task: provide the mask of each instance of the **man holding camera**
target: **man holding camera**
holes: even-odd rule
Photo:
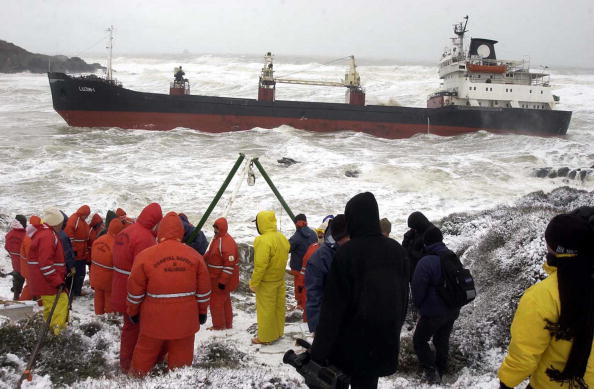
[[[334,365],[349,376],[352,389],[377,388],[379,377],[393,374],[397,368],[400,332],[405,316],[408,299],[409,268],[404,250],[399,243],[382,235],[380,229],[378,205],[372,193],[366,192],[355,196],[346,204],[345,215],[350,241],[339,247],[329,272],[320,317],[311,351],[311,358],[318,363]]]

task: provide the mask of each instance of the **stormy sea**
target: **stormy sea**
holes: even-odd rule
[[[54,110],[46,74],[0,74],[0,245],[15,214],[40,215],[46,207],[55,206],[70,215],[83,203],[104,217],[108,209],[122,208],[136,216],[148,202],[158,202],[165,211],[184,212],[195,225],[199,221],[240,153],[258,158],[294,213],[306,213],[310,226],[317,227],[325,215],[342,213],[349,198],[362,191],[372,191],[378,200],[381,216],[392,221],[392,237],[401,242],[409,213],[419,210],[442,227],[447,245],[457,251],[476,279],[479,297],[463,309],[452,335],[450,366],[443,387],[466,388],[499,388],[496,372],[509,343],[509,327],[515,307],[524,289],[545,276],[541,268],[545,253],[543,232],[552,215],[594,203],[594,70],[551,69],[553,93],[562,97],[558,109],[574,111],[566,137],[539,137],[520,135],[497,135],[482,131],[450,138],[425,134],[406,139],[386,140],[359,133],[310,133],[285,126],[214,135],[183,128],[165,132],[103,128],[70,128]],[[49,340],[26,387],[35,388],[58,386],[101,388],[133,387],[142,388],[306,388],[304,381],[293,368],[282,363],[283,352],[294,347],[294,337],[311,338],[298,310],[287,313],[286,336],[274,346],[256,347],[249,342],[256,329],[254,296],[243,286],[233,296],[235,315],[234,329],[215,333],[201,329],[196,337],[194,366],[167,373],[162,368],[143,381],[126,377],[118,373],[119,318],[112,316],[96,317],[93,313],[91,288],[84,286],[89,295],[75,300],[68,331]],[[174,67],[182,65],[194,94],[255,98],[262,61],[260,57],[203,55],[194,57],[115,57],[114,76],[128,89],[167,94]],[[289,218],[258,171],[254,186],[248,185],[241,169],[205,224],[205,234],[212,239],[212,221],[226,213],[231,234],[242,247],[242,281],[250,277],[250,246],[257,232],[252,221],[259,210],[275,210],[281,231],[289,237],[295,230]],[[362,61],[358,68],[367,94],[367,103],[424,107],[427,95],[440,85],[435,66]],[[32,350],[40,322],[38,317],[15,323],[0,317],[0,387],[13,387]],[[335,82],[343,76],[346,65],[308,58],[276,58],[276,75]],[[405,327],[402,332],[399,373],[380,379],[380,388],[424,388],[411,343],[412,332]],[[276,99],[333,102],[344,101],[344,89],[293,85],[278,85]],[[4,250],[0,255],[0,300],[10,299],[10,259]],[[101,62],[102,58],[89,58],[89,62]]]

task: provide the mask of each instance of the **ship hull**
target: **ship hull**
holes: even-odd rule
[[[69,125],[80,127],[118,127],[128,129],[166,130],[181,127],[210,132],[240,131],[255,128],[275,128],[285,124],[303,130],[322,132],[347,131],[362,132],[384,138],[406,138],[418,133],[430,133],[440,135],[454,135],[481,130],[542,135],[562,135],[566,133],[572,113],[565,111],[451,106],[440,108],[419,108],[369,105],[365,106],[331,103],[285,101],[265,102],[250,99],[185,95],[177,96],[133,91],[106,82],[97,78],[74,78],[61,73],[48,73],[54,108]]]

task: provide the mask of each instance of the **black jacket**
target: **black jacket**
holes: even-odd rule
[[[400,332],[405,316],[408,299],[408,289],[409,271],[403,248],[394,240],[382,236],[380,231],[378,206],[373,194],[366,192],[355,196],[346,204],[345,215],[351,240],[339,247],[328,275],[320,317],[311,351],[312,358],[320,362],[327,362],[342,369],[348,374],[358,376],[386,376],[394,373],[397,368]]]
[[[419,211],[411,213],[408,219],[408,225],[410,230],[405,233],[403,238],[402,245],[406,252],[410,265],[410,269],[411,281],[418,261],[425,255],[424,246],[424,232],[434,225]]]

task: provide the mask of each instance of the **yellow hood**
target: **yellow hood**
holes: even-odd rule
[[[265,210],[267,211],[262,211],[257,214],[256,220],[258,231],[261,235],[268,232],[273,232],[277,231],[277,222],[276,217],[274,212],[269,210]]]

